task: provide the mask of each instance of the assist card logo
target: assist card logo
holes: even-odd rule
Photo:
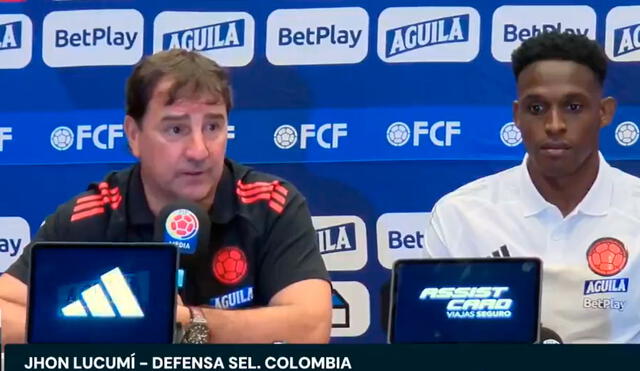
[[[447,318],[454,319],[489,319],[512,318],[513,299],[502,297],[509,291],[509,287],[501,286],[488,286],[486,287],[448,287],[436,288],[432,287],[424,288],[419,296],[420,300],[449,300],[446,307],[446,312]]]

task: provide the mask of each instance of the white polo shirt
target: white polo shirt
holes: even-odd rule
[[[544,267],[542,291],[541,316],[542,325],[555,331],[565,343],[640,343],[640,179],[613,168],[600,156],[599,172],[591,189],[575,209],[564,218],[558,208],[544,200],[533,184],[526,168],[526,157],[521,165],[470,183],[445,196],[434,206],[426,232],[427,242],[426,253],[432,257],[488,257],[492,256],[541,257]]]

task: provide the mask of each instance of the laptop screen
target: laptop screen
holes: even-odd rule
[[[35,243],[32,250],[32,261],[29,290],[27,342],[32,343],[171,343],[173,339],[176,291],[177,250],[171,244],[121,243],[116,244],[54,243]]]
[[[533,343],[537,341],[539,318],[541,263],[538,259],[511,258],[507,259],[450,259],[404,260],[396,262],[393,270],[389,338],[390,343]]]

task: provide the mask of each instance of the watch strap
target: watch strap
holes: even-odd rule
[[[206,319],[204,313],[200,307],[192,306],[187,307],[189,308],[191,318],[191,322],[198,322],[203,323],[201,322],[206,322]]]

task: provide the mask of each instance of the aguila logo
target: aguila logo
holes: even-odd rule
[[[595,273],[602,276],[612,276],[617,274],[623,270],[627,263],[628,259],[628,252],[621,241],[610,237],[599,239],[593,242],[587,251],[587,259],[590,269]]]

